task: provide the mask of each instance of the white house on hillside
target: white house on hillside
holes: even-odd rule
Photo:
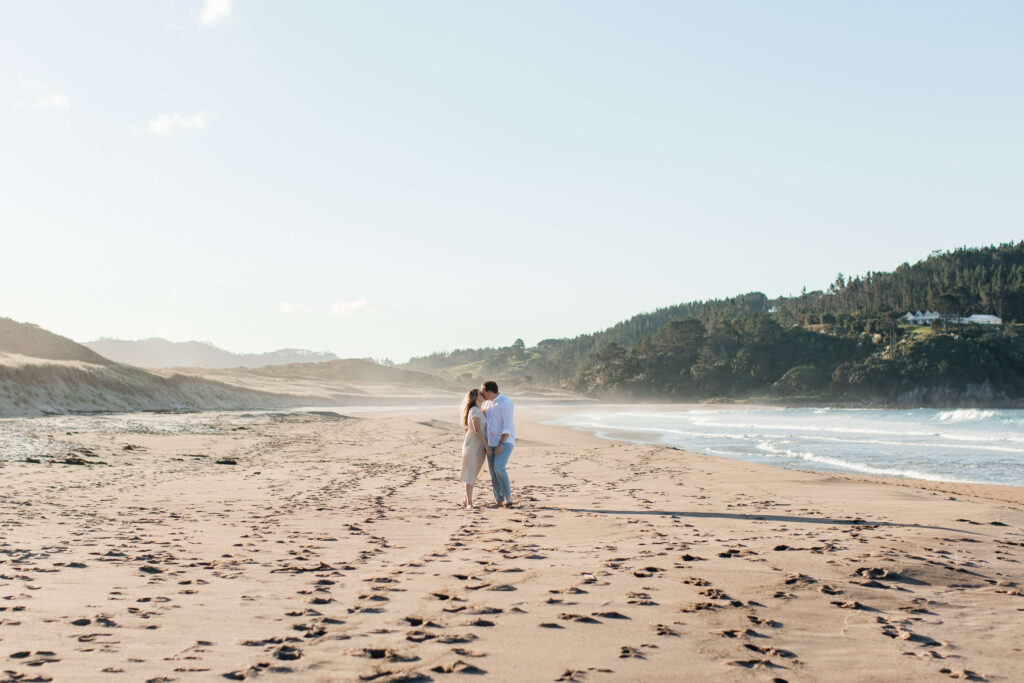
[[[996,325],[1002,324],[1002,320],[998,316],[986,314],[975,314],[965,318],[961,318],[957,316],[942,316],[940,313],[932,311],[918,311],[914,312],[908,312],[903,318],[908,324],[921,325],[928,325],[937,320],[944,320],[949,323],[958,324],[962,324],[966,323]]]
[[[930,325],[933,321],[942,319],[942,315],[937,312],[925,311],[926,312],[919,311],[915,312],[909,312],[903,317],[909,324],[920,325]]]
[[[986,314],[975,314],[961,320],[964,322],[982,324],[997,325],[1002,324],[1002,320],[998,316]]]

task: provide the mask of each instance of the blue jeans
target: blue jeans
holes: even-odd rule
[[[505,500],[511,501],[511,490],[510,481],[506,470],[506,466],[514,446],[515,445],[506,443],[502,445],[502,451],[500,455],[491,454],[487,456],[487,460],[491,478],[494,495],[496,502],[500,504]]]

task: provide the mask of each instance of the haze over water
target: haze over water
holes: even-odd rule
[[[604,406],[569,413],[550,423],[591,431],[603,438],[670,446],[685,450],[791,468],[891,476],[937,481],[966,482],[1023,486],[1024,482],[1024,410],[934,409],[899,410],[806,408],[758,409],[713,408],[676,409],[666,406]]]

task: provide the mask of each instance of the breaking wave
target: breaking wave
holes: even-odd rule
[[[551,423],[591,431],[604,438],[672,446],[679,449],[794,468],[857,473],[939,481],[1024,485],[1024,410],[890,410],[821,408],[751,409],[698,409],[633,406],[627,407],[608,407],[574,410]]]

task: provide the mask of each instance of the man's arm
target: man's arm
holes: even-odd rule
[[[499,439],[499,443],[495,453],[500,454],[505,443],[511,434],[505,430],[507,426],[512,424],[512,417],[513,405],[506,399],[499,407],[499,411],[501,418],[501,423],[503,431]]]

